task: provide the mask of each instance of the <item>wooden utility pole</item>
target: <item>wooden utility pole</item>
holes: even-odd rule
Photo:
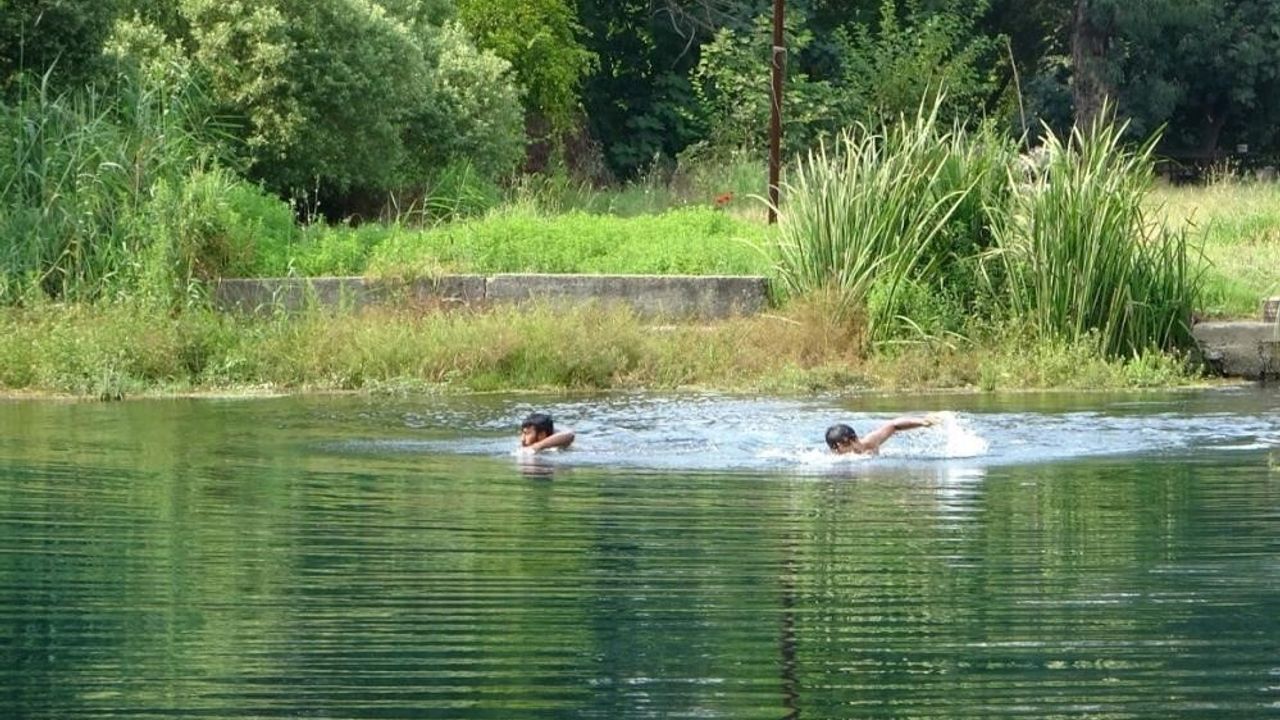
[[[773,17],[772,74],[769,176],[768,194],[769,198],[768,219],[769,224],[776,223],[780,198],[781,146],[782,123],[783,85],[786,54],[784,32],[784,0],[774,0]]]
[[[1072,26],[1072,50],[1073,72],[1071,85],[1075,110],[1075,126],[1085,132],[1093,126],[1108,100],[1114,93],[1106,78],[1106,68],[1111,40],[1109,23],[1096,18],[1095,0],[1076,0]]]

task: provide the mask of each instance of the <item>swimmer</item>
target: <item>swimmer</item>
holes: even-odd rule
[[[894,434],[899,431],[928,427],[937,424],[938,420],[934,415],[919,418],[903,417],[890,421],[861,439],[851,427],[845,424],[835,424],[827,429],[825,438],[828,445],[836,454],[847,454],[870,455],[878,454],[880,446]]]
[[[520,441],[521,451],[536,452],[544,450],[567,448],[574,440],[575,436],[573,432],[569,430],[555,432],[552,418],[549,414],[535,412],[527,416],[521,424]]]

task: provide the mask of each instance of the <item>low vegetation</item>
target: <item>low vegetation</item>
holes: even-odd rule
[[[1071,387],[1110,388],[1164,386],[1192,381],[1178,358],[1153,352],[1126,362],[1105,359],[1090,340],[1070,344],[1007,332],[960,344],[911,344],[868,355],[860,350],[866,337],[854,326],[834,320],[827,303],[805,301],[774,314],[714,323],[653,327],[620,308],[590,307],[552,313],[540,307],[428,313],[391,309],[336,314],[314,311],[294,316],[244,317],[197,310],[171,315],[148,306],[124,303],[46,304],[0,310],[0,387],[115,399],[139,393],[220,391],[245,389],[407,391],[453,390],[701,388],[789,393],[795,392],[976,387],[988,390]]]
[[[1276,286],[1242,256],[1275,268],[1268,187],[1233,184],[1227,196],[1257,204],[1246,212],[1218,210],[1203,224],[1176,190],[1163,189],[1152,201],[1151,145],[1127,146],[1111,125],[1061,139],[1048,135],[1042,165],[1027,166],[1011,141],[992,129],[939,123],[937,108],[880,128],[852,131],[791,167],[779,230],[762,225],[760,199],[750,197],[754,164],[737,156],[708,156],[614,192],[551,175],[531,176],[502,188],[460,164],[436,175],[435,193],[402,211],[397,220],[299,224],[298,217],[319,217],[252,184],[218,151],[222,127],[194,86],[157,84],[121,74],[109,94],[55,94],[36,84],[0,110],[0,125],[13,140],[0,162],[0,297],[0,387],[117,396],[147,390],[256,386],[335,389],[380,387],[400,383],[453,388],[611,388],[691,386],[782,390],[803,388],[1125,386],[1181,382],[1192,311],[1229,312]],[[207,280],[229,275],[371,274],[390,277],[504,271],[719,274],[760,273],[772,276],[785,301],[774,316],[654,331],[624,312],[593,308],[549,322],[542,313],[513,310],[416,315],[407,311],[246,318],[218,316],[206,303]],[[1219,263],[1204,273],[1194,249],[1201,238]]]
[[[1280,186],[1274,182],[1255,181],[1228,175],[1207,185],[1187,186],[1163,186],[1156,189],[1149,201],[1152,208],[1172,224],[1184,227],[1193,245],[1203,250],[1205,286],[1198,312],[1205,317],[1257,317],[1261,299],[1280,295]]]
[[[674,209],[654,216],[627,218],[573,211],[551,216],[531,205],[519,205],[492,212],[480,218],[465,219],[420,230],[401,224],[319,228],[301,234],[297,243],[287,248],[263,247],[264,260],[255,267],[257,274],[268,276],[296,273],[306,275],[349,274],[401,277],[429,276],[443,272],[462,273],[529,272],[651,274],[767,274],[770,265],[763,250],[766,231],[762,224],[740,220],[722,211],[706,207]]]

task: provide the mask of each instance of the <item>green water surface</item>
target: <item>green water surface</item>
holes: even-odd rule
[[[368,442],[446,441],[463,431],[419,418],[461,402],[470,418],[506,412],[501,400],[314,398],[240,401],[186,400],[96,403],[0,402],[0,718],[1280,718],[1280,476],[1275,449],[1245,444],[1229,451],[1116,454],[969,468],[953,481],[935,463],[849,477],[777,471],[685,471],[565,464],[534,474],[507,455],[398,449]],[[1017,398],[975,412],[1027,411]],[[1029,410],[1052,416],[1054,400]],[[1280,407],[1270,395],[1249,407]],[[1104,401],[1073,399],[1075,411]],[[487,432],[505,438],[499,416]],[[1212,406],[1227,414],[1237,399]]]

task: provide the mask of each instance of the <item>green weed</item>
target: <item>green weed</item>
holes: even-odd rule
[[[409,276],[440,271],[492,273],[512,272],[659,274],[762,274],[768,267],[761,249],[766,232],[761,225],[744,222],[710,208],[687,208],[649,217],[623,218],[575,212],[550,217],[527,208],[514,208],[478,219],[445,224],[418,233],[399,229],[388,232],[383,242],[374,245],[368,266],[369,274],[384,276]]]

